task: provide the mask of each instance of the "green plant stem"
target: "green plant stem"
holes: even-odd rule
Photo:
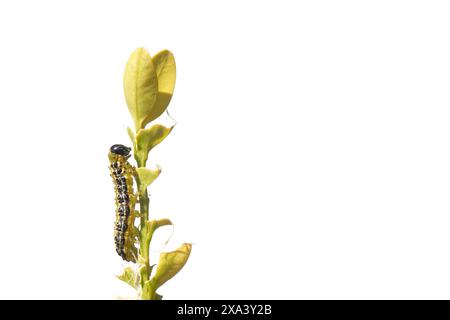
[[[140,211],[141,219],[140,221],[141,231],[145,225],[146,221],[148,221],[149,217],[149,198],[147,190],[145,190],[143,194],[139,195],[139,199]],[[138,185],[138,188],[140,188],[140,185]]]
[[[148,229],[149,227],[152,228],[148,222],[149,218],[149,198],[147,190],[139,194],[140,218],[140,232],[139,236],[140,246],[139,252],[140,258],[138,262],[140,264],[139,268],[140,272],[140,281],[141,287],[143,290],[145,284],[150,278],[152,269],[150,265],[150,259],[149,255],[150,243],[152,237],[153,231]],[[136,159],[139,167],[146,167],[146,161],[141,161],[141,159]],[[141,184],[139,180],[140,179],[136,179],[138,191],[141,189]],[[151,296],[147,297],[147,294],[142,296],[143,299],[151,299]]]
[[[141,282],[142,284],[149,279],[151,270],[150,267],[149,248],[150,242],[148,228],[147,224],[148,218],[148,213],[149,199],[147,191],[139,196],[140,210],[140,243],[140,255],[143,259],[139,261],[143,264],[141,268]]]

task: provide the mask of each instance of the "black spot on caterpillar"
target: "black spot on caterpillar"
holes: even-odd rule
[[[115,192],[116,214],[116,218],[114,228],[114,239],[116,251],[124,260],[129,261],[136,262],[137,251],[135,245],[134,224],[135,214],[134,209],[136,201],[133,191],[133,171],[134,169],[128,161],[130,154],[131,148],[118,144],[111,146],[110,151],[108,156],[110,163],[109,167],[113,180]]]

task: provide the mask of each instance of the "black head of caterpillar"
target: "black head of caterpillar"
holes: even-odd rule
[[[110,147],[110,153],[128,158],[130,154],[131,150],[131,148],[125,146],[120,144],[116,144]]]
[[[113,178],[115,192],[116,218],[114,229],[114,237],[116,252],[125,260],[135,262],[137,253],[135,245],[135,238],[133,230],[135,215],[134,210],[136,199],[133,192],[133,168],[128,161],[130,156],[131,148],[125,146],[120,144],[116,144],[110,147],[109,156],[111,177]]]

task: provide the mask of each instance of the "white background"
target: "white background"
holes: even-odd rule
[[[112,233],[114,216],[113,189],[107,166],[107,150],[112,143],[129,143],[125,128],[131,124],[122,91],[122,76],[126,61],[135,48],[145,46],[153,54],[167,47],[175,54],[178,71],[176,90],[169,111],[178,123],[171,135],[151,153],[151,163],[160,164],[164,171],[151,188],[151,216],[172,218],[176,226],[167,251],[183,242],[194,242],[192,254],[184,270],[160,289],[165,299],[249,299],[450,298],[450,3],[442,1],[125,1],[4,1],[0,3],[0,136],[1,142],[0,227],[0,298],[109,299],[132,294],[114,275],[123,266],[114,251]],[[170,230],[161,231],[151,254],[158,255]]]

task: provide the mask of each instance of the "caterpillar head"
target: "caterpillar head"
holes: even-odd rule
[[[128,147],[121,144],[115,144],[110,147],[110,151],[109,156],[110,154],[110,159],[118,158],[122,157],[126,159],[128,159],[130,156],[131,148]]]
[[[112,153],[123,156],[125,157],[129,155],[131,151],[131,148],[125,146],[120,144],[116,144],[112,146],[111,145],[110,152]]]

